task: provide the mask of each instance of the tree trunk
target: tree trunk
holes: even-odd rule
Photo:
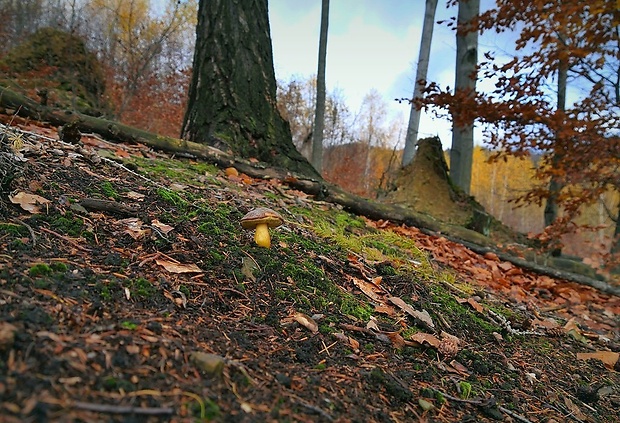
[[[457,43],[455,92],[461,91],[473,96],[475,95],[478,39],[478,32],[468,27],[479,13],[480,5],[480,0],[460,0],[458,8]],[[463,190],[466,194],[470,193],[472,162],[473,164],[473,139],[474,121],[469,122],[463,126],[456,126],[453,116],[452,139],[452,144],[450,152],[450,175],[453,182]]]
[[[431,45],[433,33],[435,14],[437,6],[438,0],[426,0],[425,13],[417,68],[412,101],[418,98],[422,96],[423,81],[427,79]],[[417,108],[414,102],[412,102],[403,155],[402,162],[402,168],[411,163],[415,154],[421,115],[421,109]]]
[[[327,43],[329,16],[329,0],[322,0],[322,8],[319,46],[317,80],[317,86],[316,105],[313,134],[312,143],[312,163],[317,172],[322,173],[323,136],[325,119],[325,99],[326,95],[325,72],[326,65]]]
[[[618,209],[615,220],[615,226],[614,233],[610,250],[611,254],[620,254],[620,199],[617,206]]]
[[[549,184],[549,195],[547,198],[544,211],[544,223],[545,227],[552,225],[557,218],[559,213],[559,208],[557,202],[557,198],[563,186],[559,178],[555,175],[551,177]],[[566,96],[568,69],[567,61],[561,54],[558,63],[557,108],[557,113],[564,115],[566,107]],[[560,151],[560,144],[567,142],[562,140],[556,135],[556,144],[551,161],[554,168],[561,162],[562,158]],[[562,249],[554,248],[551,253],[555,256],[559,256]],[[563,42],[560,35],[558,46],[559,49],[564,50]]]
[[[245,158],[254,158],[310,176],[320,177],[310,164],[294,147],[289,125],[279,114],[276,107],[276,85],[268,16],[267,0],[200,0],[199,5],[196,43],[192,79],[189,91],[188,105],[181,134],[184,139],[211,145]]]

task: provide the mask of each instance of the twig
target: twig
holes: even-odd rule
[[[505,408],[501,406],[498,406],[498,409],[502,412],[524,423],[532,423],[531,421],[524,417],[520,415],[515,413],[512,411]]]
[[[30,233],[32,241],[33,242],[32,247],[35,247],[36,245],[36,236],[34,230],[27,224],[19,219],[13,218],[15,219],[11,219],[11,221],[17,224],[20,224],[26,227]]]
[[[333,419],[331,415],[324,410],[305,401],[295,395],[291,395],[297,402],[299,404],[314,413],[322,416],[329,421],[333,421]]]
[[[486,401],[481,399],[471,400],[463,399],[446,394],[439,390],[433,387],[432,389],[439,393],[444,397],[452,401],[470,404],[483,407]],[[501,406],[497,406],[498,410],[524,423],[534,423],[526,418],[516,413]]]
[[[73,407],[78,409],[97,412],[115,414],[128,414],[151,415],[172,415],[174,412],[173,408],[169,407],[156,408],[150,407],[145,407],[123,406],[101,404],[81,402],[74,402]]]
[[[45,232],[47,232],[60,238],[66,241],[72,245],[76,248],[84,252],[90,253],[92,251],[88,249],[84,247],[83,247],[76,242],[71,239],[60,234],[52,230],[48,229],[44,227],[40,227],[39,229]]]

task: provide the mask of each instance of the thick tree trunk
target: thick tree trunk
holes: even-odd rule
[[[478,39],[478,31],[467,28],[479,13],[480,5],[480,0],[460,0],[458,8],[457,49],[455,90],[466,93],[471,96],[475,95]],[[470,193],[472,162],[473,164],[473,138],[474,124],[473,120],[462,126],[458,126],[453,122],[457,120],[453,118],[452,136],[452,144],[450,152],[450,175],[453,182],[463,190],[466,194]]]
[[[434,21],[438,0],[426,0],[425,15],[423,25],[422,35],[412,101],[421,97],[423,85],[420,81],[425,81],[427,77],[430,55],[431,44],[433,35]],[[421,114],[421,110],[416,107],[415,103],[412,102],[411,107],[402,161],[402,168],[411,163],[415,154]]]
[[[205,143],[245,158],[256,158],[264,162],[283,167],[311,176],[319,176],[310,164],[294,147],[289,125],[279,114],[276,107],[276,87],[268,15],[267,0],[200,0],[199,5],[196,43],[193,72],[189,93],[188,105],[182,130],[182,138],[201,143]]]
[[[327,41],[329,17],[329,0],[322,0],[322,5],[321,22],[319,44],[316,105],[312,143],[312,163],[315,169],[322,174],[323,137],[325,118],[326,85],[325,78],[327,47]]]

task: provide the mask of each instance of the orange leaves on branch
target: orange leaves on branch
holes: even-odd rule
[[[515,32],[514,56],[500,62],[493,53],[485,53],[483,62],[479,64],[479,75],[492,83],[493,89],[470,97],[432,83],[427,85],[424,106],[431,108],[438,114],[449,112],[457,124],[474,116],[484,125],[486,143],[498,151],[498,155],[540,156],[533,176],[544,185],[553,177],[565,189],[558,194],[558,204],[568,218],[575,219],[587,204],[596,204],[605,192],[619,189],[620,125],[620,84],[617,79],[620,60],[617,54],[619,44],[617,2],[609,0],[595,0],[588,2],[577,0],[538,0],[530,1],[498,0],[494,8],[479,15],[478,24],[482,31]],[[578,95],[570,96],[566,105],[558,107],[558,72],[560,68],[568,70],[568,85]],[[526,202],[541,203],[551,195],[549,190],[535,186],[520,197]],[[558,234],[570,227],[563,221],[558,221],[552,231]],[[612,218],[616,220],[619,210],[614,210]],[[562,160],[550,160],[559,156]]]

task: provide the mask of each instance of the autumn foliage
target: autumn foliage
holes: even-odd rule
[[[585,205],[595,205],[608,190],[620,190],[620,86],[619,35],[617,30],[620,18],[615,0],[570,1],[548,0],[527,1],[499,0],[493,9],[482,14],[477,23],[479,31],[513,32],[517,35],[514,54],[507,58],[500,58],[492,52],[485,53],[485,60],[479,64],[479,77],[494,82],[494,90],[479,93],[473,98],[432,83],[428,85],[425,106],[449,112],[455,120],[464,122],[473,117],[485,127],[485,143],[497,152],[490,161],[504,160],[509,156],[519,157],[533,155],[539,157],[533,176],[539,182],[519,197],[520,201],[530,204],[541,204],[554,194],[562,212],[553,225],[547,228],[543,238],[557,240],[561,235],[578,230],[577,218]],[[566,107],[558,107],[557,78],[561,65],[568,69],[569,85]],[[548,185],[554,177],[562,188],[559,193],[551,192]],[[609,214],[617,222],[618,204]]]

